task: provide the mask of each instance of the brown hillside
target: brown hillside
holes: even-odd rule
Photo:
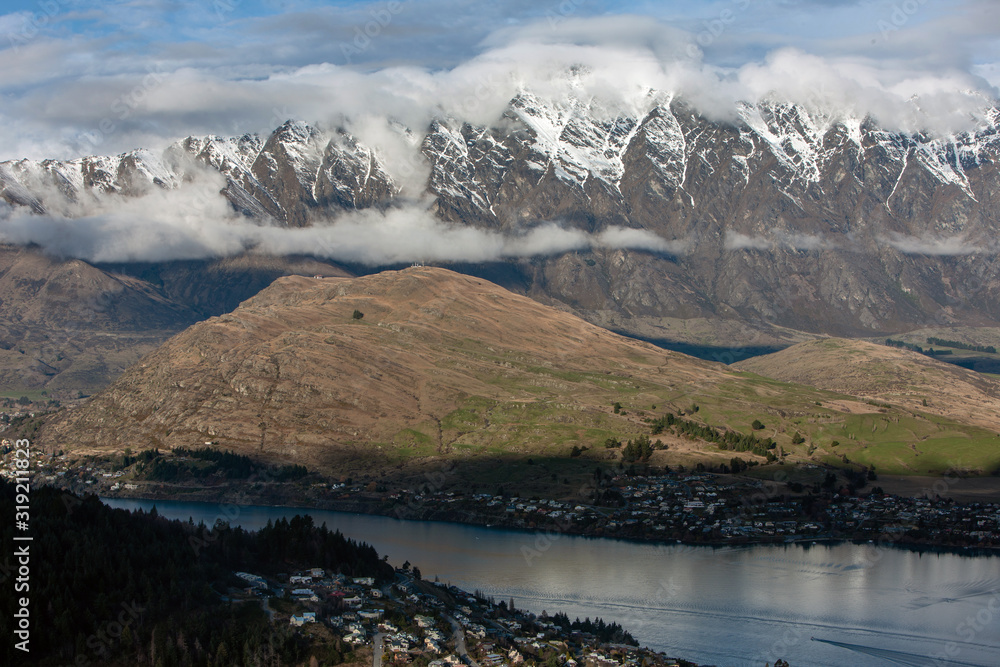
[[[556,452],[563,456],[573,443],[592,445],[613,433],[649,431],[634,418],[610,414],[611,402],[630,397],[667,407],[671,391],[680,401],[688,387],[733,377],[723,367],[622,337],[484,281],[441,269],[421,267],[353,279],[289,277],[280,279],[232,313],[194,325],[144,359],[84,407],[60,414],[41,434],[44,442],[68,449],[100,450],[149,447],[200,446],[210,441],[241,452],[314,465],[335,465],[344,457],[379,455],[392,459],[477,452]],[[355,309],[365,316],[354,320]]]
[[[990,377],[910,351],[862,341],[832,338],[801,343],[776,353],[746,360],[735,364],[736,368],[779,380],[809,385],[822,389],[881,401],[947,417],[960,422],[979,425],[991,429],[1000,429],[1000,383]]]

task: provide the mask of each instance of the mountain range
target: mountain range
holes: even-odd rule
[[[287,121],[266,137],[187,137],[158,152],[141,149],[113,157],[0,162],[0,196],[29,227],[35,216],[75,216],[97,200],[137,198],[215,174],[232,209],[256,224],[286,228],[316,227],[351,211],[429,210],[444,224],[520,237],[546,223],[602,237],[606,242],[591,247],[526,254],[494,262],[455,262],[452,267],[576,313],[599,326],[667,345],[715,346],[741,357],[743,348],[775,349],[822,334],[869,336],[926,327],[994,326],[1000,318],[997,248],[1000,187],[1000,108],[987,107],[972,130],[946,137],[886,130],[872,117],[848,117],[775,101],[741,104],[727,120],[709,117],[682,100],[652,93],[641,113],[620,111],[592,99],[548,99],[525,90],[487,127],[448,117],[413,130],[386,119],[385,129],[412,146],[412,161],[404,165],[342,128],[321,129],[299,121]],[[96,265],[113,280],[155,277],[152,288],[178,295],[196,293],[209,277],[189,261]],[[337,262],[325,263],[343,274],[369,273],[386,267]],[[216,315],[235,305],[232,299],[200,313]],[[414,173],[427,175],[414,190],[407,178]],[[192,306],[182,298],[172,306],[178,313]],[[179,316],[177,329],[192,321]]]

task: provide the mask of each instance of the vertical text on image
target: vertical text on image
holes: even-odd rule
[[[15,641],[15,648],[29,653],[30,630],[30,549],[32,537],[27,534],[30,526],[30,441],[18,438],[15,442],[15,455],[14,464],[17,474],[15,481],[15,517],[14,556],[17,567],[16,576],[14,580],[14,590],[16,594],[16,610],[14,614],[14,635],[19,641]]]

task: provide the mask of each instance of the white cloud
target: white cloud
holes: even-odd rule
[[[786,248],[799,251],[811,251],[835,249],[838,245],[820,235],[778,230],[767,235],[757,236],[752,236],[730,230],[726,232],[723,245],[725,250],[772,250],[780,248]]]
[[[998,250],[998,244],[975,242],[965,235],[945,236],[928,235],[912,236],[894,232],[874,239],[878,244],[890,247],[905,254],[937,256],[956,256],[980,254],[995,254]],[[845,246],[818,235],[778,231],[766,235],[752,236],[728,230],[724,240],[724,248],[731,251],[748,250],[768,251],[783,248],[801,251],[832,250],[842,249],[850,251],[858,248],[848,236]]]
[[[188,259],[237,254],[253,243],[249,233],[250,223],[237,220],[227,201],[218,194],[225,180],[219,175],[206,174],[203,178],[173,190],[155,190],[141,198],[102,196],[91,203],[65,204],[61,207],[65,215],[30,215],[19,209],[7,212],[0,219],[0,241],[23,245],[35,243],[51,254],[79,258],[94,262],[121,261],[157,261],[167,259]]]
[[[983,109],[991,103],[993,91],[984,88],[982,80],[969,73],[951,69],[926,72],[854,58],[823,58],[794,49],[782,49],[769,54],[763,62],[747,64],[737,71],[742,98],[753,100],[771,97],[797,102],[812,110],[839,116],[863,117],[871,113],[887,130],[928,131],[935,134],[946,134],[971,129],[974,119],[981,118]]]
[[[516,233],[503,233],[444,222],[432,215],[427,202],[381,211],[371,210],[353,211],[306,228],[290,228],[255,223],[234,213],[219,191],[224,182],[218,174],[207,176],[173,190],[156,190],[140,198],[127,199],[104,195],[91,205],[70,204],[63,208],[68,215],[32,215],[7,207],[0,211],[0,241],[22,245],[34,242],[53,255],[79,258],[92,262],[155,261],[230,256],[249,251],[275,255],[306,254],[338,261],[376,265],[415,262],[486,262],[509,258],[551,255],[591,248],[623,248],[661,252],[683,252],[684,245],[641,230],[610,227],[597,235],[547,222]]]
[[[838,247],[835,243],[825,238],[821,235],[804,233],[791,233],[787,232],[779,235],[780,243],[788,247],[801,251],[811,251],[831,249]]]
[[[957,256],[987,253],[992,253],[996,251],[996,244],[987,243],[987,244],[972,242],[964,235],[960,235],[947,237],[928,235],[917,237],[894,233],[882,239],[882,242],[905,254],[915,254],[935,256]]]
[[[772,239],[757,236],[755,237],[732,231],[727,231],[724,240],[724,248],[727,250],[769,250],[774,248],[776,244]]]
[[[105,39],[41,36],[18,49],[0,49],[0,92],[6,96],[0,115],[0,157],[75,157],[82,153],[116,153],[139,146],[156,147],[188,134],[241,134],[247,131],[268,132],[289,116],[331,126],[349,119],[361,125],[372,115],[389,116],[419,133],[433,117],[448,114],[481,124],[495,122],[519,87],[528,87],[542,96],[597,96],[611,112],[642,113],[651,104],[650,89],[679,95],[713,118],[732,118],[736,101],[775,96],[837,114],[874,115],[889,129],[948,131],[969,127],[986,100],[995,96],[995,65],[949,57],[936,62],[884,55],[890,47],[908,55],[913,45],[895,37],[876,54],[865,54],[858,43],[850,43],[851,52],[809,53],[801,48],[747,48],[741,64],[723,67],[705,62],[697,45],[698,35],[646,16],[571,17],[552,24],[547,18],[497,29],[478,48],[446,66],[428,66],[416,52],[405,62],[368,70],[345,65],[328,44],[309,60],[307,51],[297,56],[298,62],[285,62],[280,55],[286,47],[299,52],[304,45],[321,44],[320,33],[337,27],[332,8],[239,25],[259,32],[264,44],[244,42],[220,26],[202,33],[203,43],[169,42],[142,50]],[[413,35],[427,29],[427,18],[410,5],[370,47],[406,46]],[[964,19],[969,39],[987,40],[974,17]],[[907,35],[933,28],[934,20],[903,26]],[[586,74],[570,78],[564,74],[572,66],[581,66]],[[96,146],[78,140],[83,134],[100,135]],[[732,26],[718,40],[745,35]],[[445,11],[440,2],[427,11]],[[959,19],[947,18],[955,30]]]
[[[685,253],[690,244],[687,240],[667,240],[648,230],[632,228],[610,227],[596,235],[600,245],[613,248],[631,249],[662,253],[679,254]]]

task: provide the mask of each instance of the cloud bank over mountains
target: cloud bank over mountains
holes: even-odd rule
[[[0,158],[70,158],[90,154],[113,154],[141,146],[155,149],[186,135],[266,132],[289,117],[334,125],[349,119],[359,124],[370,114],[389,116],[419,131],[433,117],[448,113],[484,123],[494,119],[517,90],[527,87],[539,94],[598,96],[612,107],[636,112],[648,106],[650,89],[684,96],[706,113],[725,118],[739,101],[775,97],[837,114],[874,115],[885,128],[946,133],[970,128],[987,99],[997,98],[1000,6],[988,0],[837,2],[810,0],[737,0],[703,3],[672,3],[670,10],[637,3],[564,1],[552,5],[509,1],[473,7],[455,0],[354,3],[333,7],[293,1],[283,13],[268,11],[268,3],[229,3],[109,2],[78,0],[0,16],[0,32],[8,36],[0,53]],[[569,67],[583,67],[588,75],[571,80],[562,75]]]
[[[35,244],[54,256],[79,258],[91,262],[152,262],[234,256],[248,251],[275,255],[306,255],[373,266],[417,262],[485,262],[598,248],[635,249],[668,254],[683,253],[686,242],[666,240],[649,231],[611,226],[595,234],[549,222],[530,227],[513,234],[452,224],[436,218],[429,210],[431,201],[415,201],[383,211],[372,209],[350,211],[304,228],[288,228],[246,218],[234,211],[228,200],[218,193],[226,185],[222,175],[206,171],[202,177],[171,190],[153,190],[139,198],[97,194],[85,204],[68,204],[60,212],[38,215],[25,208],[0,207],[0,242],[22,245]]]
[[[945,135],[975,128],[999,95],[1000,5],[988,0],[909,0],[905,3],[838,0],[731,0],[652,7],[646,3],[569,0],[543,4],[511,0],[479,6],[452,0],[349,3],[333,7],[305,1],[288,2],[279,14],[269,2],[89,2],[82,0],[30,5],[0,18],[0,95],[0,159],[66,159],[146,147],[155,151],[186,135],[266,133],[289,118],[303,119],[329,131],[342,126],[381,155],[396,184],[412,194],[405,206],[345,213],[305,229],[285,229],[242,218],[219,193],[226,182],[217,174],[133,199],[109,195],[39,216],[12,209],[0,210],[0,241],[39,244],[52,253],[97,261],[184,259],[234,254],[256,248],[278,253],[308,253],[343,261],[379,264],[418,261],[487,261],[595,248],[631,248],[682,255],[697,239],[665,239],[645,230],[613,226],[594,234],[547,221],[510,234],[454,225],[435,218],[421,193],[429,168],[418,154],[419,139],[433,118],[452,117],[484,125],[496,123],[513,96],[526,89],[543,98],[594,100],[593,111],[640,118],[668,96],[679,96],[713,120],[734,120],[740,101],[794,101],[831,124],[844,117],[873,116],[884,129]],[[830,249],[838,246],[818,235],[776,233],[765,238],[733,233],[725,238],[725,249]],[[955,255],[977,250],[963,238],[891,237],[884,242],[903,253]]]

